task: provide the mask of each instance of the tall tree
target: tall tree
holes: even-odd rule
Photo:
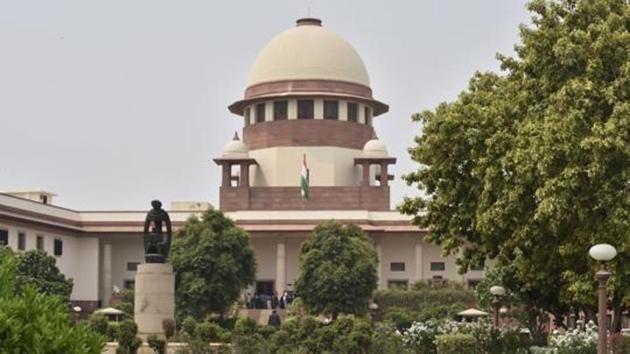
[[[66,302],[69,301],[73,286],[73,279],[67,279],[60,271],[56,265],[56,258],[40,250],[32,250],[17,255],[17,287],[21,289],[28,285],[33,286],[38,292],[50,295],[57,295],[62,297]]]
[[[233,302],[237,300],[242,289],[254,281],[256,272],[256,264],[248,233],[235,225],[233,221],[217,210],[208,210],[200,218],[194,217],[189,218],[183,226],[175,235],[170,256],[170,261],[173,265],[176,278],[175,284],[177,317],[181,319],[187,316],[192,316],[198,320],[202,320],[211,312],[223,314]]]
[[[595,263],[587,257],[588,248],[595,243],[605,242],[615,245],[620,255],[609,264],[612,275],[610,283],[611,301],[617,313],[630,302],[630,197],[630,11],[627,0],[533,0],[527,7],[533,12],[532,27],[520,26],[521,43],[515,46],[516,57],[498,56],[505,74],[477,73],[471,80],[469,86],[454,102],[441,104],[436,109],[415,115],[413,119],[423,124],[423,131],[410,151],[412,158],[422,165],[418,170],[405,176],[405,180],[425,192],[425,196],[405,199],[400,208],[403,212],[414,216],[414,222],[429,228],[429,239],[441,245],[446,253],[453,253],[464,247],[463,255],[458,261],[462,271],[489,258],[497,259],[498,266],[510,266],[514,271],[512,279],[523,300],[560,316],[571,306],[595,307]]]
[[[317,226],[309,237],[302,243],[300,253],[300,273],[295,285],[296,294],[303,302],[308,311],[315,314],[330,314],[335,320],[338,314],[364,314],[368,309],[368,302],[377,285],[377,269],[378,259],[372,244],[367,235],[356,225],[344,225],[334,222],[328,222]]]
[[[92,353],[96,354],[101,353],[105,344],[105,338],[92,330],[88,326],[80,324],[75,326],[71,325],[68,308],[62,297],[47,294],[43,292],[38,292],[36,287],[31,284],[27,284],[22,287],[17,287],[18,277],[18,261],[15,256],[8,248],[0,246],[0,353],[62,353],[77,354]]]

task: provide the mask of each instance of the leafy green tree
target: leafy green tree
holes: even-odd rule
[[[505,74],[477,73],[455,101],[441,104],[434,110],[417,114],[412,118],[423,125],[423,131],[410,151],[411,157],[422,166],[404,177],[408,184],[415,185],[424,192],[424,196],[406,199],[400,207],[401,211],[414,217],[414,223],[429,228],[428,239],[442,246],[445,253],[464,251],[458,262],[462,271],[491,259],[496,259],[498,267],[511,267],[512,290],[528,305],[552,312],[559,318],[571,307],[579,307],[592,312],[596,304],[594,275],[597,265],[586,256],[590,246],[604,241],[618,248],[619,254],[609,265],[612,275],[610,282],[611,302],[617,314],[630,305],[630,189],[630,43],[630,11],[626,0],[533,0],[527,6],[533,13],[532,26],[521,26],[521,43],[515,46],[516,57],[498,56]]]
[[[38,292],[50,295],[57,295],[62,297],[65,301],[69,301],[73,286],[73,279],[66,279],[65,277],[56,266],[56,258],[41,250],[31,250],[17,255],[17,266],[16,270],[17,276],[17,280],[16,284],[19,289],[22,289],[29,285],[33,286]]]
[[[302,243],[300,253],[300,273],[295,285],[296,294],[302,300],[308,312],[316,314],[331,314],[334,320],[338,314],[365,314],[368,308],[368,302],[377,285],[377,256],[372,244],[365,233],[356,225],[344,225],[334,222],[328,222],[317,226],[309,237]]]
[[[66,354],[101,353],[106,339],[85,325],[71,326],[67,304],[63,302],[61,297],[37,292],[36,288],[28,284],[18,291],[16,286],[18,281],[17,271],[18,261],[10,250],[5,247],[0,247],[0,353],[53,353]]]
[[[238,299],[240,291],[255,280],[256,267],[255,258],[248,233],[242,229],[235,226],[234,222],[216,210],[209,210],[202,215],[201,219],[194,217],[189,218],[175,236],[170,257],[170,261],[173,265],[176,278],[176,301],[177,317],[181,319],[187,316],[191,316],[200,321],[211,312],[217,312],[223,315],[230,305]]]

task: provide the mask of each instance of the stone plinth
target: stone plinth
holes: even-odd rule
[[[175,307],[174,288],[174,276],[171,264],[151,263],[147,263],[138,265],[135,280],[134,319],[138,326],[138,332],[141,337],[145,338],[150,335],[154,335],[163,336],[162,320],[167,319],[174,320]]]

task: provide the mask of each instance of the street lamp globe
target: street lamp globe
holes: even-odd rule
[[[612,245],[608,244],[598,244],[593,246],[589,250],[589,255],[594,259],[598,261],[609,261],[613,259],[617,255],[617,251]]]
[[[504,290],[506,289],[501,286],[492,286],[490,289],[490,293],[495,296],[502,296],[504,295],[506,291]]]

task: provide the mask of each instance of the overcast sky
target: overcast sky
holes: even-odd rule
[[[368,69],[375,98],[390,104],[390,112],[375,119],[376,132],[398,160],[392,191],[392,206],[414,191],[400,180],[400,175],[415,168],[406,151],[421,128],[410,121],[411,114],[455,98],[476,70],[498,70],[495,52],[511,54],[518,39],[518,24],[530,22],[523,0],[308,1],[304,0],[266,1],[155,1],[110,0],[104,1],[0,0],[0,191],[43,189],[59,194],[55,204],[79,210],[98,209],[149,209],[149,200],[204,200],[218,206],[220,171],[211,159],[220,155],[226,142],[242,127],[242,119],[229,113],[226,106],[242,97],[251,65],[260,49],[276,34],[294,25],[296,19],[307,15],[309,4],[311,15],[323,19],[323,25],[347,39],[357,49]]]

